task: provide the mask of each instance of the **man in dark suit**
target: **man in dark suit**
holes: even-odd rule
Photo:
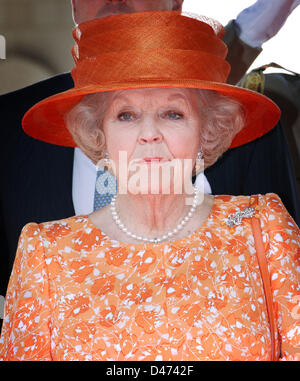
[[[74,148],[56,146],[33,139],[23,132],[21,124],[24,113],[37,102],[49,96],[70,88],[74,85],[70,74],[62,74],[25,88],[0,97],[2,146],[1,155],[1,172],[2,176],[0,230],[1,237],[0,282],[0,294],[5,295],[8,279],[13,264],[19,236],[23,226],[29,222],[41,222],[65,218],[76,214],[72,197],[73,179]],[[295,217],[294,179],[286,143],[281,134],[281,129],[277,127],[261,139],[230,151],[206,173],[213,194],[241,194],[274,192],[279,194],[291,214]],[[73,0],[74,19],[78,23],[87,18],[99,17],[115,12],[128,11],[131,5],[131,11],[138,10],[134,6],[153,4],[148,0],[137,0],[126,3],[126,1],[121,2],[98,0],[102,8],[83,8],[88,4],[96,4],[85,0]],[[161,0],[159,9],[181,9],[183,0]],[[245,52],[247,46],[239,40],[237,33],[231,33],[230,52],[235,43]],[[261,49],[250,48],[251,52],[247,68]],[[274,150],[286,158],[278,164]],[[231,29],[236,26],[232,22]]]
[[[280,123],[287,140],[296,176],[299,192],[300,190],[300,74],[290,71],[275,63],[271,63],[254,69],[243,77],[239,84],[239,86],[255,91],[259,92],[270,98],[278,105],[282,112]],[[266,73],[271,68],[276,68],[281,70],[281,72],[274,73]],[[275,154],[281,159],[280,152]]]

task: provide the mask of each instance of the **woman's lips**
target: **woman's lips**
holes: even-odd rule
[[[146,157],[142,159],[141,162],[151,163],[154,162],[165,162],[170,160],[166,159],[162,158],[164,157]]]
[[[145,157],[141,159],[135,158],[137,159],[133,159],[130,161],[130,165],[145,164],[161,164],[169,162],[173,161],[172,160],[172,159],[156,156],[152,156],[154,157]]]

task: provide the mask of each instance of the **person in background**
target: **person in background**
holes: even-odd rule
[[[288,17],[300,3],[300,0],[257,0],[254,4],[244,10],[237,15],[236,19],[231,21],[226,27],[226,33],[223,40],[229,45],[235,41],[235,49],[229,49],[227,59],[231,66],[232,70],[228,78],[227,82],[233,84],[237,84],[242,78],[255,59],[262,51],[263,44],[276,35],[285,23]]]
[[[287,121],[291,121],[295,115],[295,111],[289,112],[285,104],[283,111],[282,119],[274,129],[264,136],[246,145],[227,151],[219,161],[205,172],[207,178],[212,189],[212,194],[216,190],[221,193],[231,194],[234,188],[234,194],[266,193],[276,189],[276,193],[280,195],[285,205],[296,222],[300,227],[300,205],[299,192],[290,151],[282,125],[288,128]],[[243,10],[234,21],[230,22],[224,39],[229,45],[235,41],[235,49],[230,49],[227,58],[233,69],[230,73],[228,83],[236,83],[241,80],[248,67],[248,63],[253,61],[262,50],[263,44],[278,33],[288,17],[299,4],[299,0],[284,1],[280,0],[258,0],[251,6]],[[282,97],[266,89],[266,95],[271,97],[275,102],[280,100],[279,105],[283,106]],[[297,99],[293,85],[289,97],[294,95]],[[279,86],[287,87],[285,78]],[[274,57],[274,61],[280,61],[280,51],[278,57]],[[219,171],[224,173],[222,179],[218,175]],[[248,168],[246,172],[241,168]]]
[[[73,87],[73,80],[68,72],[54,77],[0,97],[0,107],[3,125],[9,128],[1,128],[1,141],[6,143],[1,148],[1,167],[2,181],[0,205],[0,244],[1,248],[0,267],[0,294],[5,296],[7,284],[14,260],[19,236],[22,228],[27,223],[33,221],[40,222],[61,219],[75,214],[88,213],[110,202],[112,195],[110,188],[104,198],[98,194],[96,184],[105,184],[105,176],[98,177],[97,168],[79,148],[56,146],[33,139],[24,133],[21,126],[21,121],[26,111],[37,102],[47,97]],[[233,195],[274,192],[279,194],[288,210],[298,223],[296,200],[293,194],[294,182],[285,142],[277,128],[261,139],[247,145],[230,150],[213,166],[206,171],[206,192],[216,194],[229,194]],[[91,19],[105,17],[112,14],[137,12],[147,10],[182,10],[183,0],[130,0],[121,2],[102,0],[72,0],[74,22],[78,24]],[[231,23],[227,29],[229,53],[228,57],[230,62],[232,52],[243,49],[243,60],[235,60],[232,69],[234,81],[250,66],[253,60],[261,51],[260,47],[254,49],[241,41],[236,23]],[[266,14],[276,20],[282,9],[276,5]],[[265,23],[265,34],[269,35],[270,23]],[[238,15],[239,27],[243,29],[243,20]],[[285,12],[282,21],[288,17],[289,12]],[[288,5],[290,1],[282,1]],[[242,69],[237,68],[241,63]],[[254,13],[253,18],[258,18]],[[279,155],[274,155],[275,150]],[[278,31],[281,25],[277,25]],[[262,1],[256,2],[261,5]],[[236,31],[231,33],[232,28]]]
[[[262,93],[274,101],[280,108],[282,112],[280,122],[289,145],[299,190],[300,194],[300,74],[285,68],[275,62],[266,64],[254,69],[245,75],[238,85],[245,88]],[[278,72],[268,72],[271,68],[276,68]]]

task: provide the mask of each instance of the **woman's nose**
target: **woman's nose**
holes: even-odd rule
[[[160,131],[156,128],[155,123],[153,120],[152,122],[144,123],[139,135],[138,141],[140,144],[151,143],[161,143],[163,139],[163,137]]]
[[[144,135],[144,134],[140,136],[139,137],[138,139],[139,143],[143,144],[150,143],[161,143],[163,139],[161,134],[157,133],[158,134],[154,134],[148,135],[150,134]]]

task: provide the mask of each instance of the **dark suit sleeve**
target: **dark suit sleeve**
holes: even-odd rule
[[[260,53],[261,53],[262,49],[253,48],[243,42],[238,36],[238,32],[234,20],[232,20],[225,28],[226,32],[223,40],[226,44],[228,48],[228,54],[226,59],[231,66],[231,71],[227,80],[227,83],[235,85],[240,81],[251,65]]]
[[[244,195],[274,193],[278,194],[295,222],[300,226],[300,202],[294,170],[285,136],[280,122],[276,127],[267,134],[260,138],[245,145],[229,150],[211,167],[206,170],[205,173],[212,189],[212,194],[221,194]]]
[[[37,173],[44,174],[42,157],[34,154],[36,152],[41,152],[41,156],[50,153],[46,149],[46,143],[40,142],[27,136],[22,128],[22,120],[23,116],[27,110],[39,101],[58,92],[64,91],[73,86],[73,82],[71,76],[67,73],[53,77],[19,90],[6,94],[0,95],[0,110],[1,120],[0,124],[1,140],[2,144],[0,152],[0,168],[2,183],[0,191],[0,295],[5,295],[8,281],[14,260],[19,235],[23,226],[28,222],[32,221],[27,209],[32,209],[32,213],[40,214],[43,216],[35,196],[41,190],[31,186],[37,182],[29,181],[35,178]],[[27,192],[31,198],[26,196],[26,186]],[[63,148],[58,151],[63,153]],[[32,163],[36,164],[35,168]],[[53,145],[49,145],[50,149]],[[45,218],[45,221],[50,219]]]

